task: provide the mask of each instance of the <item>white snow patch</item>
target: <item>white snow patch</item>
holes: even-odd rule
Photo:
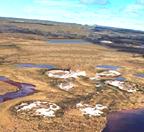
[[[55,112],[60,109],[61,109],[59,106],[53,103],[50,103],[42,101],[33,101],[35,102],[27,103],[22,103],[14,108],[18,111],[17,112],[21,111],[25,111],[29,112],[27,111],[32,111],[34,115],[38,115],[46,117],[55,117]]]
[[[38,106],[40,106],[41,102],[40,101],[36,101],[34,102],[29,104],[27,103],[22,103],[22,104],[15,107],[17,110],[18,111],[20,111],[29,110]]]
[[[106,40],[103,40],[99,42],[102,42],[100,43],[112,44],[114,42]]]
[[[98,79],[105,77],[116,77],[121,75],[122,74],[117,71],[113,70],[107,70],[109,71],[105,71],[100,73],[96,73],[96,74],[95,78]]]
[[[131,93],[135,92],[138,90],[136,88],[132,88],[134,87],[125,83],[127,82],[115,80],[113,81],[106,81],[105,83],[112,86],[116,87],[122,90],[124,90]]]
[[[95,85],[97,89],[98,88],[99,88],[103,85],[101,84],[97,84]]]
[[[61,108],[57,105],[55,104],[50,104],[49,108],[40,108],[36,110],[36,115],[40,115],[46,117],[55,117],[55,112]]]
[[[89,117],[96,116],[100,116],[104,113],[103,110],[108,108],[106,107],[108,106],[104,106],[100,104],[96,104],[95,107],[93,107],[87,104],[83,104],[79,103],[75,106],[78,108],[79,108],[83,115],[88,115]]]
[[[66,83],[62,83],[58,84],[58,86],[60,89],[68,91],[74,87],[74,84],[71,82],[64,82]]]
[[[51,70],[46,73],[49,77],[56,78],[64,78],[62,79],[71,78],[76,78],[82,76],[86,76],[86,72],[84,71],[75,71],[77,72],[71,71],[57,70]]]
[[[89,79],[93,81],[94,80],[96,80],[96,77],[90,77]]]

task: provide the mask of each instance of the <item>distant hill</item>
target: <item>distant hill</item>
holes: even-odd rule
[[[10,36],[15,35],[17,35],[17,37],[26,37],[32,39],[42,39],[46,41],[51,38],[56,39],[64,39],[62,38],[69,39],[83,39],[92,42],[92,43],[108,47],[117,49],[119,51],[131,52],[132,53],[144,54],[144,32],[142,31],[127,29],[118,28],[95,25],[94,26],[84,25],[72,23],[67,23],[51,21],[43,20],[26,19],[18,18],[12,18],[0,17],[0,33],[6,33],[10,35]]]

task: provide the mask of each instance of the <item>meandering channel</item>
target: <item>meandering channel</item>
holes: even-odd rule
[[[20,90],[13,92],[9,92],[5,94],[1,95],[0,96],[0,103],[10,100],[15,99],[21,97],[27,96],[32,94],[35,93],[36,89],[35,91],[35,85],[30,84],[26,83],[24,83],[16,82],[7,78],[3,76],[0,76],[0,81],[2,81],[11,85],[15,86]]]

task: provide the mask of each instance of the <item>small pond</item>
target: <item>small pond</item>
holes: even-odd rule
[[[138,73],[140,74],[135,74],[135,76],[140,78],[144,78],[144,73]]]
[[[41,68],[52,69],[57,68],[55,66],[46,64],[30,64],[27,63],[23,64],[16,64],[17,67],[24,68]]]
[[[107,65],[99,65],[97,66],[96,67],[96,68],[105,69],[112,70],[116,70],[120,68],[119,66]]]
[[[110,113],[107,118],[108,121],[107,122],[106,126],[102,132],[144,132],[144,109],[139,109],[137,110],[125,110],[123,111]]]
[[[49,39],[48,42],[48,44],[87,44],[91,42],[84,41],[86,40],[78,39]]]
[[[123,77],[118,77],[113,80],[121,81],[125,81],[127,79]]]
[[[25,83],[16,82],[9,79],[5,77],[1,76],[0,77],[0,81],[2,81],[11,85],[15,86],[20,90],[13,92],[9,92],[3,95],[0,95],[0,103],[4,102],[8,100],[16,99],[17,98],[22,97],[35,93],[36,89],[35,91],[35,86],[31,84]]]

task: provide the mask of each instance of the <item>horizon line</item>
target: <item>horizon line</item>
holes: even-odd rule
[[[57,23],[61,23],[62,25],[62,23],[69,24],[73,24],[85,26],[91,26],[89,27],[96,26],[94,27],[98,26],[110,28],[115,28],[119,29],[130,30],[144,32],[144,30],[137,29],[131,28],[118,27],[114,26],[105,25],[93,24],[85,24],[73,22],[58,21],[44,19],[32,18],[18,17],[14,17],[0,16],[0,18],[2,18],[7,19],[5,18],[10,19],[23,19],[27,20],[42,21],[53,22]]]

